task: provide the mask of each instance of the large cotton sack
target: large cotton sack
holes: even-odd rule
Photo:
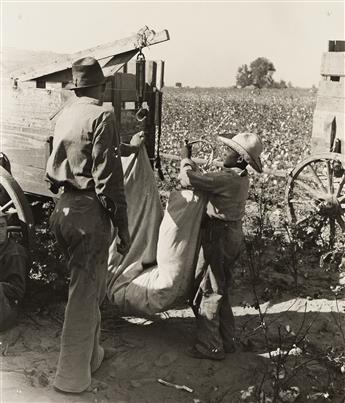
[[[148,157],[145,148],[141,148],[137,155],[132,154],[128,157],[121,157],[124,174],[124,180],[129,226],[129,230],[131,237],[131,247],[125,258],[117,252],[116,243],[120,243],[115,233],[109,250],[108,273],[108,297],[113,303],[116,292],[124,287],[143,271],[143,266],[152,265],[156,263],[156,257],[159,227],[163,216],[163,211],[152,168]]]
[[[139,154],[125,183],[126,194],[129,207],[128,215],[131,236],[135,241],[132,245],[127,256],[123,259],[117,254],[114,241],[111,251],[109,284],[108,289],[108,295],[119,314],[145,316],[164,311],[179,303],[181,299],[185,299],[191,286],[199,247],[199,237],[201,221],[206,205],[206,198],[201,194],[188,190],[175,191],[171,192],[162,222],[156,211],[158,192],[152,170],[146,155],[144,148]],[[152,261],[154,251],[157,259],[157,264],[145,270],[143,264]],[[142,174],[146,179],[145,186],[141,180]],[[125,172],[128,163],[123,160]],[[151,193],[144,191],[149,189]]]
[[[194,273],[199,240],[200,225],[206,202],[202,196],[194,193],[190,190],[172,191],[160,228],[157,249],[157,266],[145,270],[131,281],[127,286],[114,296],[114,302],[123,314],[132,315],[149,315],[170,309],[186,297],[191,286]]]

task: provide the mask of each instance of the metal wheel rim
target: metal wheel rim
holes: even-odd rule
[[[19,219],[19,226],[9,226],[9,232],[20,232],[22,235],[24,246],[31,248],[33,244],[34,223],[33,214],[22,189],[12,176],[0,165],[0,185],[5,191],[10,200],[4,204],[0,203],[0,211],[13,214]]]

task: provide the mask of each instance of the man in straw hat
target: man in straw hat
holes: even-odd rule
[[[181,172],[180,176],[182,185],[191,187],[199,191],[206,192],[209,200],[206,214],[201,231],[201,251],[196,271],[194,291],[191,300],[193,310],[197,318],[197,331],[196,342],[189,352],[192,357],[220,360],[225,358],[225,353],[230,353],[235,351],[234,338],[235,328],[230,299],[230,291],[233,266],[241,251],[243,240],[242,224],[249,187],[248,174],[246,168],[248,164],[258,172],[262,173],[262,165],[259,157],[262,151],[262,143],[257,135],[250,133],[240,133],[232,138],[218,137],[221,142],[227,146],[227,150],[224,156],[223,169],[219,172],[212,172],[204,174],[198,172],[196,165],[191,159],[191,148],[185,146],[182,150]]]
[[[7,219],[7,215],[0,211],[0,331],[4,331],[12,327],[16,321],[18,313],[18,308],[24,296],[26,286],[26,282],[29,260],[25,248],[8,237]]]
[[[57,120],[55,128],[52,153],[48,161],[46,174],[53,191],[57,192],[59,188],[63,189],[50,220],[51,227],[65,255],[70,272],[69,294],[62,333],[60,355],[54,385],[58,391],[77,393],[87,390],[91,384],[91,374],[98,369],[109,351],[100,347],[100,305],[105,296],[107,268],[108,250],[111,239],[111,221],[120,241],[117,246],[119,253],[126,254],[129,248],[130,240],[128,229],[127,208],[125,196],[118,134],[115,129],[114,112],[103,106],[102,101],[105,85],[105,78],[98,61],[90,56],[76,61],[72,66],[73,85],[69,88],[75,91],[76,100],[64,108]]]

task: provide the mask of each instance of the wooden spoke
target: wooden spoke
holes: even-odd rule
[[[345,195],[341,196],[338,200],[338,201],[341,205],[344,201],[345,203]]]
[[[296,225],[301,225],[306,223],[310,220],[314,218],[315,218],[316,212],[310,212],[307,216],[307,217],[302,218],[296,222]]]
[[[314,178],[315,178],[317,182],[320,186],[322,190],[326,193],[327,193],[327,190],[324,185],[320,178],[317,174],[316,171],[312,165],[311,163],[308,167],[309,167],[312,173]]]
[[[308,192],[309,192],[309,195],[318,200],[324,200],[326,195],[314,189],[305,183],[300,180],[295,180],[295,184],[297,184]]]
[[[336,197],[340,197],[339,196],[341,193],[345,183],[345,174],[343,174],[342,178],[338,186],[338,188],[336,192]]]
[[[333,167],[332,169],[330,160],[327,160],[326,163],[327,170],[328,188],[328,193],[331,194],[334,192],[333,183]]]
[[[10,206],[14,205],[14,201],[13,200],[9,200],[6,204],[0,207],[0,211],[2,211],[2,212],[7,210]]]
[[[19,226],[9,226],[7,227],[8,231],[13,232],[11,231],[16,232],[21,232],[22,228]]]
[[[310,156],[296,166],[289,174],[285,195],[288,219],[296,225],[307,230],[307,235],[313,238],[320,237],[324,243],[328,243],[333,248],[342,231],[345,235],[345,172],[339,176],[335,176],[335,164],[341,164],[345,168],[345,156],[340,154],[332,153],[324,153]],[[337,202],[331,196],[337,197]]]

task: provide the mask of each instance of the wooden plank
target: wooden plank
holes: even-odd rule
[[[21,88],[25,88],[27,89],[32,88],[30,89],[36,88],[36,82],[34,81],[28,81],[26,82],[21,82],[20,85]]]
[[[151,87],[155,87],[156,85],[156,81],[157,63],[154,61],[146,61],[145,77],[147,85],[147,86]],[[149,90],[150,90],[150,88],[146,88]]]
[[[323,111],[345,113],[345,98],[337,98],[320,96],[317,99],[316,109],[314,110]]]
[[[164,72],[165,62],[161,60],[157,61],[153,61],[147,60],[146,63],[146,78],[148,83],[152,82],[152,79],[150,79],[150,74],[152,77],[152,73],[150,71],[154,70],[151,63],[155,63],[156,65],[154,68],[156,70],[155,77],[155,86],[159,89],[163,88],[164,84]],[[136,60],[130,60],[126,65],[126,73],[129,73],[135,75],[136,73]]]
[[[328,48],[329,52],[345,52],[345,41],[341,40],[331,40],[330,39]]]
[[[330,133],[331,129],[332,122],[335,117],[336,123],[337,128],[336,132],[336,136],[340,138],[342,132],[345,136],[344,125],[345,117],[344,113],[325,111],[315,110],[313,117],[313,125],[312,136],[316,135],[317,136],[322,136],[326,133]]]
[[[45,141],[52,134],[52,129],[48,128],[40,128],[30,127],[18,125],[9,125],[5,123],[1,125],[1,129],[0,133],[4,136],[7,134],[8,136],[17,135],[27,138],[39,141]]]
[[[136,60],[132,60],[127,63],[127,65],[126,72],[130,74],[134,74],[135,76],[136,72]]]
[[[30,116],[19,119],[15,119],[15,118],[16,117],[12,116],[5,119],[0,123],[2,123],[6,126],[11,127],[21,127],[26,128],[24,127],[30,128],[34,131],[32,132],[40,133],[51,132],[53,129],[53,124],[51,124],[48,120],[44,119],[32,118]]]
[[[64,99],[63,91],[60,89],[49,89],[27,88],[19,88],[17,89],[12,89],[3,94],[6,99],[6,103],[3,104],[3,113],[5,114],[14,109],[20,112],[30,111],[30,112],[34,111],[35,116],[41,113],[46,113],[47,110],[52,111],[63,103]]]
[[[74,93],[60,88],[54,89],[20,88],[15,89],[11,87],[4,95],[4,100],[6,97],[6,103],[3,104],[2,119],[2,123],[9,126],[20,127],[19,131],[23,131],[25,127],[30,131],[31,127],[36,133],[37,129],[43,129],[43,131],[53,131],[54,123],[50,120],[50,116],[56,113]]]
[[[332,130],[332,123],[335,117],[335,137],[342,141],[342,147],[343,153],[345,149],[345,114],[337,112],[315,110],[313,118],[312,143],[312,153],[325,152],[329,151],[330,147]]]
[[[156,61],[146,60],[145,71],[145,77],[147,84],[151,86],[155,86],[156,78],[157,65]],[[128,74],[134,77],[136,76],[136,60],[131,60],[131,61],[127,63],[127,74]]]
[[[338,81],[325,81],[323,80],[319,82],[318,96],[323,97],[341,98],[345,98],[345,77],[341,77],[341,80],[337,82]]]
[[[47,81],[46,84],[46,89],[62,89],[62,82],[51,82]]]
[[[162,90],[164,86],[164,74],[165,62],[161,60],[160,60],[156,62],[157,64],[157,72],[156,83],[156,87],[158,90]]]
[[[26,70],[16,71],[11,74],[11,78],[16,78],[22,81],[32,80],[44,76],[65,70],[71,67],[74,61],[87,56],[91,56],[99,60],[130,51],[138,48],[137,39],[137,34],[129,37],[114,41],[78,52],[71,55],[62,57],[57,59],[51,63],[33,70],[29,71]],[[164,42],[170,39],[169,34],[167,30],[164,30],[157,33],[151,38],[149,40],[146,46],[149,46]]]
[[[25,192],[43,196],[54,197],[57,197],[48,190],[48,184],[45,180],[45,169],[41,169],[34,167],[27,167],[24,171],[21,164],[13,163],[11,166],[13,176]]]
[[[72,72],[71,65],[68,69],[50,74],[40,77],[40,80],[52,82],[56,82],[67,83],[71,81],[72,79]],[[35,85],[36,82],[37,81],[32,81]],[[30,81],[26,81],[26,82],[30,82]],[[23,83],[19,84],[22,85],[22,84]]]
[[[49,137],[41,138],[34,138],[22,133],[17,133],[1,132],[1,150],[7,155],[12,165],[12,162],[22,166],[22,170],[25,171],[29,167],[33,167],[43,169],[45,169],[46,163],[46,153],[48,145],[47,141]]]
[[[326,52],[328,53],[323,53],[321,63],[321,75],[345,76],[345,53],[343,52]]]
[[[103,70],[105,76],[109,76],[113,75],[118,72],[123,66],[137,54],[138,50],[136,49],[110,58],[110,60],[104,65]]]
[[[328,140],[324,137],[313,137],[311,141],[311,150],[312,154],[327,152],[329,151],[330,145],[329,140]]]
[[[114,85],[112,89],[107,88],[104,97],[104,101],[112,101],[113,94],[112,96],[111,92],[113,91],[121,93],[121,102],[136,102],[136,79],[135,75],[126,73],[117,73],[113,76],[117,79],[114,81]],[[148,101],[153,90],[152,87],[148,86],[145,88],[144,101]]]
[[[121,91],[120,91],[116,89],[121,89],[121,86],[122,74],[115,74],[113,79],[112,82],[112,104],[114,108],[116,126],[117,132],[120,136],[121,128],[121,109],[122,95]]]

